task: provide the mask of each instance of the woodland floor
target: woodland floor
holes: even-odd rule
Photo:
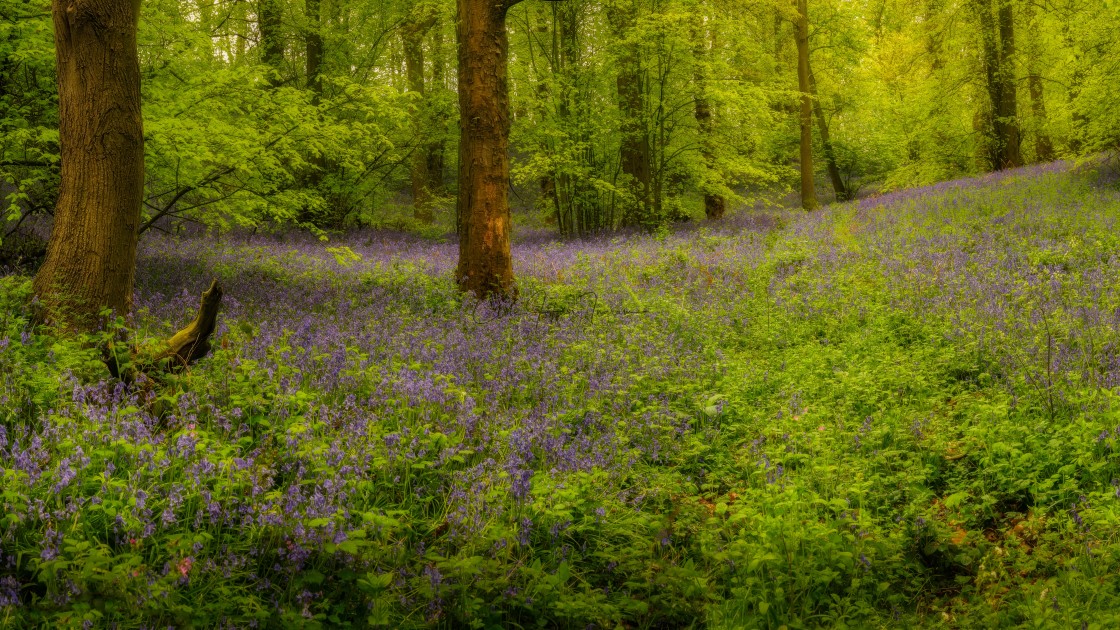
[[[761,627],[1117,627],[1120,619],[1120,190],[1095,172],[1057,163],[830,206],[816,213],[749,213],[659,237],[636,235],[571,242],[529,236],[513,246],[522,301],[499,309],[463,300],[451,282],[455,245],[371,230],[322,241],[301,235],[206,239],[147,238],[142,242],[134,324],[139,338],[162,338],[187,320],[211,277],[221,278],[227,293],[214,354],[181,377],[130,387],[108,380],[96,353],[29,327],[27,276],[0,276],[0,626],[187,627]]]

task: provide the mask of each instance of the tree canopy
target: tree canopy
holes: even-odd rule
[[[326,229],[357,225],[437,222],[453,227],[458,135],[456,4],[448,0],[256,0],[148,0],[141,11],[138,40],[146,152],[142,231],[198,222],[215,229],[278,223]],[[797,50],[798,4],[790,0],[570,0],[519,3],[508,11],[512,205],[573,236],[635,224],[650,228],[678,219],[713,216],[762,192],[797,187],[801,86]],[[1114,88],[1120,78],[1120,46],[1111,26],[1120,21],[1120,7],[1082,0],[1036,3],[1023,0],[807,1],[813,151],[822,201],[870,190],[891,190],[1025,163],[1092,155],[1120,144],[1120,122]],[[7,232],[25,215],[50,213],[59,192],[58,104],[49,5],[44,0],[0,0],[0,177]]]

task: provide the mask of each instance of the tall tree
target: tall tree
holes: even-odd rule
[[[429,131],[427,92],[425,84],[424,40],[427,34],[437,22],[436,8],[430,4],[423,3],[414,5],[402,26],[402,39],[406,70],[406,78],[409,92],[414,96],[411,107],[411,114],[414,137],[417,144],[413,149],[410,158],[410,176],[415,218],[429,224],[434,219],[431,204],[433,184],[429,181],[430,171],[430,144],[426,138]]]
[[[307,87],[312,93],[312,101],[314,105],[319,105],[323,92],[322,72],[323,52],[323,41],[321,17],[321,0],[305,0],[305,8],[307,24],[305,35],[306,75]]]
[[[637,6],[635,0],[613,0],[608,7],[608,17],[614,37],[620,42],[616,83],[621,135],[620,154],[621,169],[632,199],[623,209],[621,222],[625,225],[639,225],[650,218],[652,201],[652,149],[645,121],[645,98],[639,45],[633,32],[637,19]]]
[[[712,120],[712,106],[707,94],[709,87],[709,30],[698,28],[693,29],[696,94],[694,104],[694,116],[697,122],[701,146],[700,151],[705,171],[704,184],[704,205],[706,217],[710,220],[722,219],[726,211],[726,199],[720,194],[713,191],[710,180],[718,176],[715,155],[715,139]],[[707,17],[701,14],[697,16],[697,22]],[[714,32],[710,38],[714,40]]]
[[[1041,46],[1038,25],[1035,20],[1035,7],[1030,1],[1024,4],[1024,21],[1027,26],[1026,30],[1027,38],[1025,54],[1028,79],[1028,90],[1031,102],[1032,126],[1034,137],[1034,159],[1039,162],[1049,162],[1054,160],[1056,156],[1052,139],[1047,131],[1048,120],[1043,79],[1039,67],[1041,52]]]
[[[426,150],[426,156],[428,172],[427,181],[430,191],[437,196],[445,193],[444,172],[447,139],[445,131],[450,119],[450,108],[436,106],[432,107],[429,123],[434,129],[436,134],[430,138]],[[436,14],[436,21],[432,33],[432,79],[428,99],[433,100],[437,97],[442,97],[447,89],[447,73],[446,54],[444,42],[444,12],[440,9]]]
[[[258,0],[258,29],[260,38],[259,42],[261,61],[271,67],[273,73],[270,77],[270,83],[274,86],[279,85],[282,81],[281,75],[284,56],[284,43],[281,37],[282,15],[279,0]]]
[[[813,168],[812,143],[812,99],[809,72],[809,29],[807,0],[797,0],[796,35],[798,59],[798,78],[801,104],[799,120],[800,126],[800,158],[802,207],[806,210],[815,210],[818,206],[815,190]]]
[[[508,41],[506,18],[508,10],[521,0],[458,0],[458,41],[460,124],[461,135],[460,146],[458,212],[460,245],[456,278],[462,290],[472,292],[480,299],[495,297],[516,298],[517,290],[514,281],[510,248],[510,210],[508,198],[510,167],[508,148],[510,125],[507,77]]]
[[[993,13],[992,0],[972,0],[972,8],[980,27],[981,33],[982,62],[988,99],[987,112],[981,112],[980,118],[985,136],[985,148],[990,169],[994,171],[1021,165],[1019,126],[1017,116],[1017,101],[1014,63],[1015,47],[1013,14],[1010,0],[997,0],[998,20]]]
[[[53,0],[52,5],[59,97],[61,161],[61,185],[46,259],[35,278],[34,289],[49,318],[68,328],[87,331],[97,326],[99,313],[106,307],[122,315],[130,310],[135,268],[137,237],[144,186],[144,140],[141,114],[140,73],[137,52],[137,34],[140,0]]]

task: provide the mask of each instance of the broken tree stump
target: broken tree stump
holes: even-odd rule
[[[164,342],[141,348],[134,347],[125,359],[121,359],[110,344],[106,349],[105,362],[112,376],[133,383],[141,372],[152,377],[151,372],[177,372],[206,356],[211,348],[210,339],[216,327],[218,311],[224,294],[216,278],[201,296],[199,311],[193,321]]]
[[[204,357],[210,350],[210,339],[216,327],[218,310],[223,296],[223,291],[215,278],[208,290],[202,294],[199,311],[196,317],[190,324],[173,335],[167,342],[167,349],[155,360],[171,359],[175,368],[182,368]]]

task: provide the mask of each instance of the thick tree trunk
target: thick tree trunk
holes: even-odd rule
[[[851,194],[841,175],[831,140],[828,126],[819,97],[815,78],[810,65],[809,70],[809,80],[814,112],[817,122],[818,129],[821,139],[828,172],[837,201],[846,201],[851,198]]]
[[[425,81],[425,69],[423,43],[425,36],[435,23],[435,15],[424,5],[418,5],[413,8],[413,13],[403,27],[402,38],[408,88],[415,96],[411,108],[413,135],[418,145],[413,151],[410,160],[410,179],[413,198],[414,218],[428,224],[434,219],[431,203],[432,197],[432,185],[429,179],[429,144],[426,139],[429,133],[427,115],[428,108]]]
[[[276,86],[282,83],[281,73],[284,54],[284,44],[281,38],[282,13],[278,0],[259,0],[258,9],[258,28],[260,36],[259,42],[261,59],[263,63],[271,67],[273,72],[269,80],[272,85]]]
[[[721,195],[711,191],[713,185],[710,180],[718,177],[718,166],[715,156],[715,140],[713,131],[711,102],[707,98],[708,82],[708,36],[702,29],[694,29],[693,34],[695,45],[695,63],[694,80],[696,84],[696,95],[694,105],[694,114],[700,136],[701,156],[706,171],[707,171],[704,194],[705,215],[710,220],[722,219],[726,211],[726,199]]]
[[[636,23],[636,8],[632,0],[622,0],[610,6],[608,16],[615,37],[620,41],[624,41],[618,62],[619,66],[616,81],[616,89],[619,107],[621,140],[620,147],[621,169],[633,201],[623,208],[622,221],[624,225],[642,225],[651,219],[652,150],[645,122],[645,95],[639,49],[636,43],[625,41]]]
[[[510,249],[509,167],[508,140],[510,123],[507,77],[508,40],[505,26],[506,12],[516,2],[509,0],[458,0],[459,92],[461,127],[458,206],[460,246],[456,278],[462,290],[472,292],[480,299],[495,297],[515,298],[517,292],[513,276]]]
[[[809,33],[807,9],[807,0],[797,0],[798,16],[796,26],[796,34],[798,57],[798,72],[799,90],[801,94],[800,121],[800,158],[802,207],[806,210],[815,210],[818,206],[815,190],[812,151],[812,97],[810,92],[809,69]]]
[[[35,278],[34,288],[47,318],[71,329],[90,330],[97,326],[100,312],[107,308],[122,316],[130,311],[135,268],[137,238],[144,185],[143,137],[136,35],[140,1],[55,0],[52,4],[58,74],[61,160],[61,184],[46,259]]]

